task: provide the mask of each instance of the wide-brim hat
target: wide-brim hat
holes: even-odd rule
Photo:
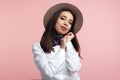
[[[81,29],[83,22],[83,17],[81,12],[77,7],[72,4],[66,3],[60,3],[58,4],[57,4],[48,9],[48,10],[45,15],[43,21],[43,22],[45,29],[47,25],[49,20],[51,19],[52,16],[53,18],[54,13],[55,13],[60,9],[69,9],[73,12],[75,13],[76,19],[74,27],[75,34],[76,33]]]

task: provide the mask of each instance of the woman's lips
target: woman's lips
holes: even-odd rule
[[[63,26],[61,26],[62,30],[65,31],[67,30],[67,28]]]

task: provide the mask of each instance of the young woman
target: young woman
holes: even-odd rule
[[[60,3],[50,8],[47,12],[44,17],[44,24],[45,30],[41,39],[40,43],[34,43],[32,47],[33,52],[34,56],[34,59],[37,66],[40,71],[42,78],[42,80],[80,80],[80,78],[78,72],[81,66],[80,59],[80,49],[79,44],[77,39],[76,34],[80,29],[82,27],[83,19],[82,15],[78,8],[77,9],[74,5],[66,3]]]

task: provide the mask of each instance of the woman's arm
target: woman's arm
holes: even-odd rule
[[[66,52],[66,61],[67,69],[72,72],[74,72],[79,71],[79,70],[81,66],[80,59],[78,55],[78,53],[74,48],[73,43],[72,45],[71,41],[74,37],[74,34],[71,32],[70,32],[64,36],[61,40],[61,48],[63,48]]]
[[[79,71],[79,70],[81,66],[80,59],[78,55],[78,53],[74,48],[74,47],[71,42],[72,41],[70,41],[66,43],[66,61],[67,67],[69,71],[74,72]]]
[[[45,71],[43,72],[49,76],[49,77],[53,77],[53,76],[57,71],[58,69],[65,59],[65,50],[64,49],[60,49],[56,55],[55,56],[55,57],[50,60],[48,60],[46,55],[42,48],[41,47],[39,43],[34,43],[32,47],[32,50],[34,55],[34,59],[36,64],[39,70],[40,68],[40,71]]]

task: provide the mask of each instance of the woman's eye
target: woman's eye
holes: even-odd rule
[[[65,20],[65,18],[63,17],[59,18],[62,20]]]
[[[70,22],[68,23],[72,25],[72,22]]]

